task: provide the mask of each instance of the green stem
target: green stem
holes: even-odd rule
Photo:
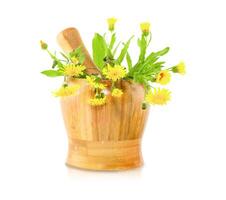
[[[172,69],[176,66],[171,67],[164,70],[172,71]]]
[[[55,59],[55,57],[47,48],[46,50],[48,54],[49,54],[52,59]]]
[[[147,42],[147,47],[148,47],[152,39],[152,35],[150,31],[149,35],[150,33],[150,37],[148,43]]]
[[[113,81],[112,80],[111,91],[113,90],[115,86],[115,82]]]
[[[99,94],[100,94],[98,89],[96,87],[94,90],[95,96],[99,96]]]
[[[111,51],[110,46],[113,34],[113,31],[110,31],[111,37],[109,44],[108,43],[108,47]]]

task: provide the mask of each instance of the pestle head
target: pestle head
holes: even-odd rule
[[[86,67],[86,72],[89,74],[100,74],[99,70],[98,69],[95,65],[90,56],[88,51],[84,45],[84,44],[81,37],[79,32],[76,28],[70,27],[71,28],[67,28],[60,32],[57,36],[57,40],[61,48],[66,52],[70,52],[79,47],[82,47],[82,50],[85,55],[85,59],[84,64]]]

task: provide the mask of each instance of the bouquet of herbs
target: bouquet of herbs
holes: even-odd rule
[[[102,35],[98,33],[95,34],[92,42],[93,56],[93,60],[100,73],[91,75],[86,73],[86,66],[83,64],[85,57],[80,47],[67,54],[60,52],[61,58],[49,51],[48,46],[45,42],[41,41],[40,40],[41,48],[47,52],[53,60],[52,69],[43,71],[41,73],[50,77],[63,77],[63,83],[61,87],[53,93],[56,96],[64,97],[78,94],[80,86],[77,84],[68,85],[68,79],[85,79],[94,92],[93,98],[87,99],[87,103],[93,106],[100,106],[107,103],[107,95],[110,95],[115,98],[120,98],[123,94],[123,90],[117,86],[117,82],[123,80],[138,83],[143,85],[145,92],[145,96],[143,101],[142,108],[145,109],[149,104],[154,105],[164,105],[169,101],[171,92],[167,89],[157,86],[160,85],[166,85],[170,82],[172,73],[185,74],[185,65],[183,61],[178,64],[170,67],[165,65],[165,63],[159,59],[169,52],[169,46],[157,52],[148,52],[152,37],[150,27],[150,23],[146,22],[140,24],[141,36],[137,39],[137,43],[139,50],[138,60],[136,62],[132,61],[129,51],[130,44],[134,38],[132,35],[125,43],[117,42],[116,38],[115,25],[117,20],[114,18],[110,18],[107,20],[108,24],[108,32]],[[103,80],[107,80],[111,82],[111,89],[110,94],[105,94],[106,86]]]

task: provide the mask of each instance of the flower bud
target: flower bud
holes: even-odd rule
[[[62,85],[63,88],[68,87],[68,85],[65,81]]]
[[[40,45],[43,50],[46,50],[48,47],[48,45],[44,42],[41,40],[40,41]]]
[[[109,31],[114,31],[115,27],[115,24],[117,20],[116,18],[109,18],[107,19],[108,27]]]
[[[147,103],[143,102],[142,105],[142,109],[145,110],[147,109]]]
[[[150,33],[150,23],[148,22],[144,22],[140,24],[140,28],[143,34],[146,36]]]
[[[177,65],[172,68],[172,70],[174,73],[178,73],[182,75],[184,75],[186,72],[186,67],[184,62],[182,60],[181,62],[177,64]]]

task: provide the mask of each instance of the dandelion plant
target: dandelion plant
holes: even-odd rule
[[[92,41],[93,59],[96,66],[99,70],[101,74],[87,74],[85,65],[84,64],[85,57],[80,47],[67,54],[60,52],[61,58],[49,51],[48,46],[45,42],[41,41],[41,48],[47,52],[53,61],[51,68],[40,73],[50,77],[63,77],[63,84],[58,90],[54,92],[54,95],[63,97],[67,96],[76,95],[79,89],[79,85],[69,85],[68,82],[71,78],[76,79],[85,79],[94,92],[94,97],[86,101],[92,106],[100,106],[107,103],[107,95],[110,95],[115,98],[121,98],[123,94],[123,90],[119,86],[118,82],[122,80],[137,83],[143,85],[146,94],[141,108],[146,109],[149,104],[154,105],[164,105],[169,101],[171,92],[167,89],[158,87],[167,85],[171,80],[171,73],[185,74],[185,66],[184,62],[180,62],[179,64],[169,67],[160,58],[169,52],[170,48],[166,47],[161,50],[153,52],[149,52],[149,48],[152,38],[150,23],[144,22],[140,24],[141,34],[137,41],[139,52],[138,60],[135,62],[131,57],[129,53],[130,44],[134,41],[134,36],[129,37],[127,41],[123,42],[118,42],[115,27],[117,20],[118,19],[112,18],[107,19],[108,25],[108,32],[104,34],[95,33]],[[105,93],[107,86],[104,81],[108,81],[111,83],[110,94]]]

